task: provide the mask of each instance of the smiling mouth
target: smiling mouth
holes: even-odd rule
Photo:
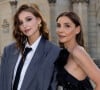
[[[58,35],[58,37],[62,38],[66,37],[63,35]]]
[[[27,29],[26,31],[25,29],[25,33],[29,32],[30,30],[31,29]]]

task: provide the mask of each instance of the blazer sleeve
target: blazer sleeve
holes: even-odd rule
[[[6,79],[5,75],[7,75],[6,72],[7,64],[6,66],[7,61],[7,57],[6,48],[4,48],[3,54],[1,58],[0,73],[0,90],[5,90],[6,86]]]

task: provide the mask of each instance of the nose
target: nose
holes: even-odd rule
[[[24,28],[27,27],[27,23],[25,22],[24,21],[22,25]]]
[[[59,28],[55,31],[59,32],[63,32],[63,28]]]

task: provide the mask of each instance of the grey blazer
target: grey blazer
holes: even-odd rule
[[[25,76],[23,82],[21,89],[22,90],[50,90],[53,88],[49,87],[52,85],[50,85],[52,81],[54,69],[54,63],[56,59],[58,56],[60,49],[60,48],[48,41],[43,38],[41,39],[36,51],[28,68]],[[17,61],[19,53],[19,50],[15,47],[15,43],[14,43],[10,45],[6,47],[5,46],[4,52],[2,57],[0,74],[0,90],[11,90],[12,83],[12,79],[15,65]]]

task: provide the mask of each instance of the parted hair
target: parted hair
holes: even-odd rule
[[[83,32],[80,18],[75,12],[63,12],[56,18],[56,22],[57,22],[59,18],[65,16],[69,18],[75,25],[76,27],[80,26],[80,31],[76,36],[76,40],[79,45],[84,47],[85,49],[84,41]],[[63,43],[60,43],[59,41],[60,47],[64,47]]]

